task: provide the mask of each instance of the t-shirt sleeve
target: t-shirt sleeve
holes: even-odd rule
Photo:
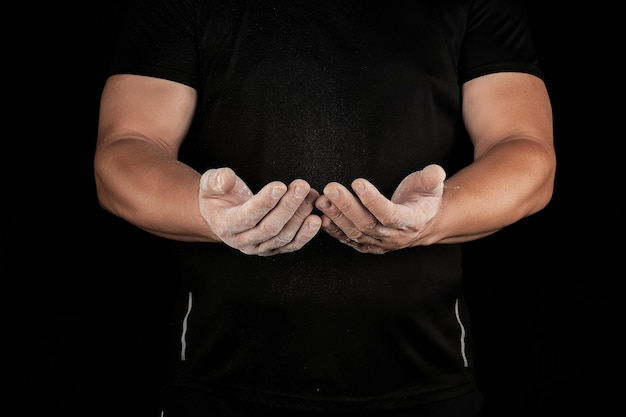
[[[197,52],[199,35],[197,28],[199,6],[197,0],[131,0],[124,24],[120,32],[116,48],[108,69],[108,75],[126,73],[164,78],[198,88],[198,78],[199,60]],[[543,78],[523,5],[520,0],[470,0],[465,33],[462,44],[458,66],[460,83],[486,74],[505,71],[527,72]]]
[[[197,64],[195,26],[195,10],[197,6],[194,0],[173,1],[169,0],[131,0],[116,45],[108,70],[108,75],[119,74],[132,74],[156,77],[178,82],[197,88],[197,77],[196,72]]]
[[[460,82],[465,82],[474,78],[491,73],[508,71],[529,73],[542,78],[543,74],[538,64],[538,59],[523,3],[518,0],[476,0],[471,2],[468,17],[466,34],[463,41],[459,64],[459,72]]]

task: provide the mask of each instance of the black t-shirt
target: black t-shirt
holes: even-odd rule
[[[230,166],[255,191],[270,181],[303,178],[319,191],[331,180],[348,185],[357,177],[367,178],[389,197],[403,177],[431,163],[441,164],[450,175],[472,159],[472,148],[461,119],[461,83],[473,78],[498,71],[519,71],[541,76],[528,29],[519,4],[513,0],[257,0],[142,0],[133,6],[110,73],[131,73],[164,78],[190,85],[198,91],[198,109],[179,158],[201,172],[212,167]],[[180,307],[178,343],[180,367],[179,384],[249,400],[289,406],[385,408],[424,403],[453,397],[473,389],[471,339],[461,292],[461,253],[459,245],[437,245],[401,250],[381,255],[361,254],[321,233],[301,251],[270,257],[247,256],[222,244],[181,243],[184,294]]]

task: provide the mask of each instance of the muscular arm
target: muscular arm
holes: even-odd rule
[[[147,231],[165,237],[183,240],[198,240],[215,241],[216,237],[210,235],[198,207],[198,186],[201,174],[177,160],[177,153],[190,124],[196,101],[196,92],[192,88],[165,80],[133,75],[114,75],[107,80],[101,97],[98,133],[94,162],[96,186],[99,202],[104,209]]]
[[[463,242],[486,236],[544,208],[550,200],[553,192],[556,163],[553,141],[552,109],[544,82],[533,75],[518,73],[496,73],[477,78],[466,83],[463,88],[463,117],[474,146],[474,162],[446,180],[442,167],[431,167],[411,174],[404,179],[390,199],[385,198],[367,179],[356,179],[352,184],[356,197],[340,183],[329,183],[318,200],[318,208],[324,212],[323,227],[326,232],[363,252],[380,253],[411,246]]]
[[[441,213],[437,215],[429,229],[429,242],[456,242],[470,240],[490,234],[544,208],[552,198],[556,165],[553,137],[552,110],[546,87],[542,80],[529,74],[515,73],[497,73],[477,78],[466,83],[463,88],[463,117],[474,146],[474,162],[447,180],[444,189]]]
[[[167,238],[186,241],[222,242],[247,254],[267,256],[298,250],[311,240],[320,229],[322,219],[312,213],[318,193],[304,179],[295,179],[288,185],[278,181],[271,182],[254,194],[237,174],[229,167],[216,167],[201,174],[177,160],[179,148],[188,131],[196,103],[196,92],[191,87],[161,79],[131,75],[117,75],[108,79],[102,94],[97,143],[94,161],[95,176],[98,199],[104,209],[151,233]]]

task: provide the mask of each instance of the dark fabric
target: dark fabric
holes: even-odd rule
[[[303,178],[319,190],[330,180],[347,184],[357,177],[366,177],[388,197],[405,176],[431,163],[441,164],[451,175],[472,159],[471,145],[461,121],[461,83],[476,76],[501,71],[520,71],[540,75],[528,29],[513,0],[332,1],[274,0],[142,0],[132,7],[144,13],[142,19],[129,19],[110,73],[130,73],[166,78],[198,89],[198,110],[179,158],[201,172],[211,167],[230,166],[255,191],[270,181]],[[176,384],[242,400],[295,409],[391,409],[403,404],[424,404],[459,396],[474,389],[470,325],[461,294],[461,253],[459,245],[439,245],[402,250],[382,255],[362,255],[321,233],[300,252],[266,258],[246,256],[221,244],[180,244],[183,269],[183,285],[175,344],[179,357]]]
[[[238,401],[233,401],[224,397],[218,397],[192,390],[173,389],[164,395],[164,407],[161,417],[481,417],[483,410],[483,399],[480,393],[474,392],[447,400],[437,402],[423,406],[405,407],[400,404],[396,410],[362,411],[355,412],[344,410],[335,412],[323,411],[288,410],[272,407],[266,407]]]

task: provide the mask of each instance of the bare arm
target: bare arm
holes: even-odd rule
[[[318,194],[305,180],[295,179],[288,185],[277,181],[267,184],[256,194],[228,167],[217,167],[201,174],[177,160],[179,149],[188,131],[196,103],[196,92],[190,87],[166,80],[132,75],[117,75],[108,79],[102,94],[97,142],[94,163],[95,176],[98,199],[104,209],[153,234],[172,239],[188,241],[223,242],[245,253],[265,256],[294,251],[305,245],[319,230],[321,223],[319,216],[311,214]]]
[[[556,165],[556,158],[553,140],[552,110],[546,87],[542,80],[529,74],[515,73],[497,73],[474,79],[465,84],[463,90],[463,117],[474,146],[474,162],[447,180],[445,184],[441,216],[437,216],[431,239],[440,242],[453,242],[470,240],[487,235],[543,209],[549,202],[553,193]]]
[[[367,179],[357,179],[351,184],[356,196],[339,183],[328,183],[318,201],[318,208],[324,212],[323,227],[326,232],[363,252],[380,253],[411,246],[470,241],[488,235],[544,208],[552,197],[556,163],[553,141],[551,104],[543,81],[531,75],[518,73],[496,73],[477,78],[466,83],[463,88],[463,117],[474,146],[474,162],[447,180],[442,167],[434,166],[411,174],[404,179],[390,199],[384,198]]]
[[[139,227],[160,236],[184,240],[217,240],[209,235],[197,203],[200,174],[177,160],[178,150],[189,128],[196,101],[196,92],[188,86],[160,79],[131,75],[116,75],[107,80],[101,97],[99,125],[94,163],[96,186],[99,202],[103,208]]]

